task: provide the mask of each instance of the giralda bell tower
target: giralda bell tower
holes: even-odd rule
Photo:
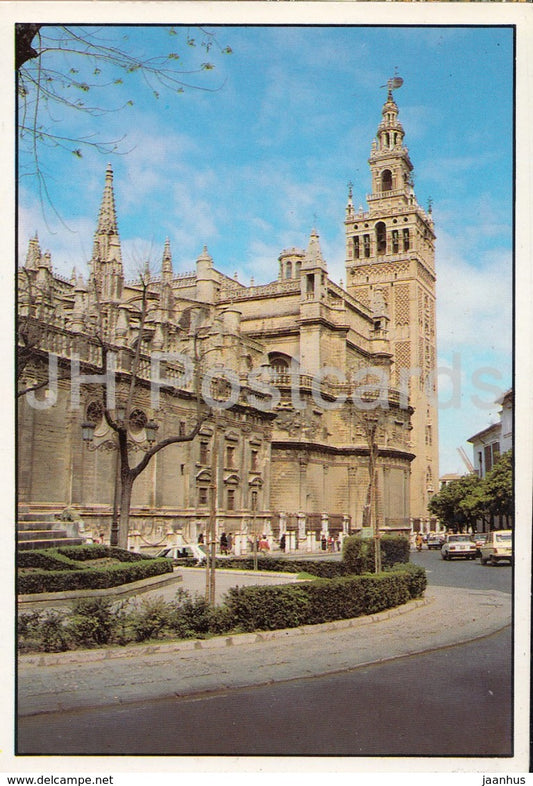
[[[436,342],[434,245],[435,237],[431,208],[426,212],[418,204],[413,187],[412,174],[413,166],[404,143],[404,130],[398,119],[398,108],[392,92],[404,82],[399,76],[388,81],[388,96],[382,110],[382,119],[373,142],[369,159],[372,181],[372,193],[367,196],[368,211],[354,209],[351,185],[346,212],[346,277],[348,293],[372,308],[373,303],[385,301],[388,317],[390,348],[394,358],[391,387],[399,387],[409,376],[409,402],[414,408],[411,437],[412,451],[416,457],[411,464],[410,512],[415,528],[429,529],[428,499],[438,490],[438,442],[436,394]]]

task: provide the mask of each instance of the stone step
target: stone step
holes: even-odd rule
[[[33,511],[29,512],[19,512],[17,517],[18,523],[29,522],[53,522],[56,520],[54,514],[50,512]]]
[[[52,540],[47,540],[19,541],[17,546],[20,551],[38,549],[69,546],[82,545],[86,542],[81,538],[59,538]]]
[[[19,520],[17,527],[18,532],[45,531],[53,530],[60,522],[27,521],[21,522]]]
[[[17,536],[18,542],[26,542],[36,540],[56,540],[66,538],[67,534],[66,530],[54,529],[48,530],[35,530],[24,532],[19,531]]]

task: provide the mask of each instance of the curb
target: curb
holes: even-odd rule
[[[44,666],[95,662],[161,653],[216,649],[288,638],[310,634],[354,628],[376,623],[402,615],[433,603],[435,599],[427,597],[409,601],[405,605],[371,615],[317,624],[271,631],[263,631],[215,637],[210,639],[197,639],[146,645],[130,646],[117,648],[86,650],[77,650],[61,653],[40,653],[21,655],[18,662],[19,668],[34,666]]]

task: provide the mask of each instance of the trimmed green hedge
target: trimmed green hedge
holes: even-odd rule
[[[88,567],[75,562],[57,551],[57,549],[49,548],[51,549],[45,549],[22,551],[17,552],[17,568],[39,568],[47,571],[70,570],[77,570],[88,569]]]
[[[125,563],[117,565],[104,565],[90,568],[61,570],[37,570],[31,573],[18,575],[17,590],[19,594],[30,594],[46,592],[57,592],[81,589],[96,589],[107,588],[136,581],[154,576],[173,572],[173,567],[171,561],[164,559],[144,560],[131,563]]]
[[[324,578],[332,578],[347,574],[345,567],[341,561],[322,561],[309,559],[293,560],[278,558],[271,556],[258,555],[258,569],[262,571],[275,572],[301,573],[305,572]],[[237,557],[233,559],[217,559],[216,567],[221,569],[225,568],[230,569],[254,570],[254,561],[253,557]]]
[[[411,598],[419,597],[423,593],[421,574],[425,577],[425,570],[414,565],[408,570],[398,566],[389,572],[376,575],[348,576],[327,580],[320,579],[296,585],[233,588],[227,594],[226,604],[234,625],[244,631],[271,630],[325,622],[371,614],[406,603]]]
[[[84,561],[109,557],[116,559],[122,562],[139,562],[143,560],[154,559],[148,555],[129,551],[116,547],[103,544],[91,544],[87,545],[58,547],[57,552],[75,561]]]
[[[346,573],[358,575],[374,571],[374,539],[363,539],[357,536],[350,536],[343,541],[343,562],[346,567]],[[399,563],[409,563],[410,546],[408,538],[403,536],[383,535],[380,540],[382,568],[385,569]]]

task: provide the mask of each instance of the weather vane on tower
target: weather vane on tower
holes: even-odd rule
[[[382,88],[387,87],[390,94],[394,90],[399,88],[403,85],[404,79],[398,75],[398,70],[395,66],[395,72],[394,77],[388,79],[386,84],[379,86]]]

